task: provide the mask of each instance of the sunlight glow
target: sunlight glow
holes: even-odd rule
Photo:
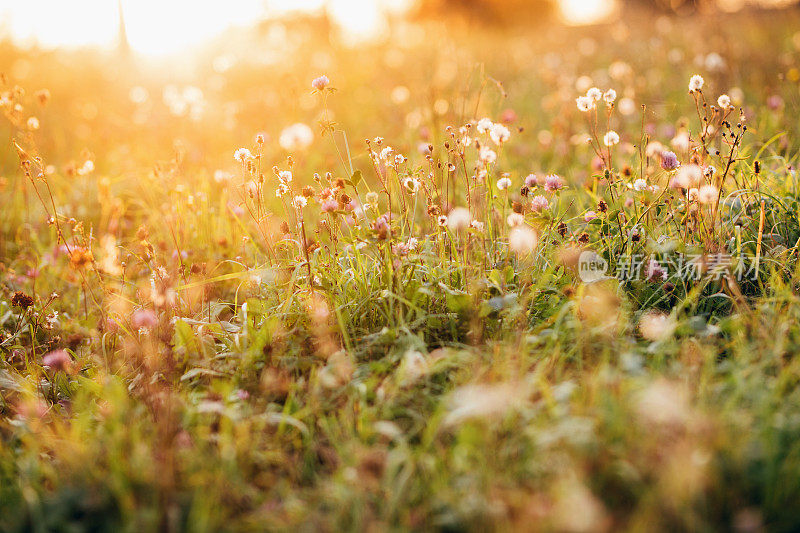
[[[198,2],[194,0],[122,0],[128,39],[132,50],[149,55],[164,55],[179,52],[204,42],[231,27],[248,26],[265,17],[284,14],[294,11],[316,12],[325,9],[343,29],[346,36],[356,39],[372,37],[380,32],[385,22],[386,13],[397,12],[409,6],[409,0],[228,0],[224,2]],[[37,44],[48,47],[97,45],[107,47],[114,46],[118,41],[118,19],[117,2],[113,0],[71,0],[67,2],[48,0],[0,0],[0,34],[8,34],[22,44]]]
[[[562,17],[567,23],[574,24],[587,24],[601,20],[611,14],[615,8],[615,2],[610,0],[560,0],[559,5]]]

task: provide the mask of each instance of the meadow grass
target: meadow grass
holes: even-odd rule
[[[2,530],[535,530],[550,531],[797,530],[800,526],[800,390],[798,386],[800,209],[797,177],[800,98],[800,14],[790,11],[689,19],[633,19],[596,27],[465,31],[451,26],[396,24],[384,41],[354,49],[326,40],[323,29],[288,26],[281,60],[265,60],[258,51],[275,33],[267,28],[244,54],[210,54],[174,70],[95,52],[49,52],[0,46],[3,151],[0,158],[0,524]]]

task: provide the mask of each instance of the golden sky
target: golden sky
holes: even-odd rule
[[[122,0],[129,41],[133,49],[140,53],[151,55],[171,54],[196,45],[220,33],[231,26],[246,26],[270,14],[281,13],[294,9],[317,10],[326,6],[332,16],[352,34],[366,37],[380,30],[385,12],[403,10],[411,0],[236,0],[214,1],[180,0]],[[17,41],[24,43],[36,43],[48,47],[94,45],[109,46],[116,43],[118,31],[117,0],[0,0],[0,33],[9,34]],[[609,9],[608,0],[561,0],[562,8],[573,22],[592,21]]]

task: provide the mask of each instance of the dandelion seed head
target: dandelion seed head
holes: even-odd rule
[[[509,245],[510,249],[518,254],[526,254],[532,252],[536,247],[538,243],[538,237],[533,229],[526,225],[517,225],[509,232]]]
[[[701,91],[703,87],[704,83],[704,79],[699,75],[695,73],[690,79],[688,86],[689,91],[692,92]]]
[[[489,131],[490,137],[495,144],[500,145],[507,141],[510,137],[510,132],[508,128],[502,124],[493,124]]]
[[[253,158],[253,156],[250,150],[246,148],[238,148],[234,153],[234,159],[239,162],[243,163]]]
[[[576,99],[576,104],[579,111],[583,112],[587,112],[595,108],[595,103],[593,99],[587,96],[581,96]]]
[[[279,137],[279,145],[285,150],[289,151],[302,150],[310,146],[314,137],[313,132],[310,127],[302,123],[295,123],[285,128],[281,133]]]
[[[698,202],[705,205],[712,204],[716,204],[717,200],[719,196],[719,190],[715,186],[706,184],[702,186],[698,189],[697,198]]]
[[[465,229],[468,227],[472,218],[468,209],[463,207],[457,207],[450,211],[448,218],[448,228],[454,231]]]
[[[524,217],[521,213],[511,212],[507,217],[506,221],[509,227],[514,227],[522,225],[525,221]]]
[[[604,144],[609,147],[613,146],[619,143],[620,139],[619,135],[615,131],[611,130],[604,135],[603,140]]]
[[[591,88],[587,90],[586,97],[596,102],[600,101],[603,97],[603,92],[599,88],[595,87],[591,87]]]
[[[511,179],[507,177],[503,177],[499,179],[498,178],[496,185],[499,191],[500,190],[507,190],[510,186],[511,188],[512,183]]]

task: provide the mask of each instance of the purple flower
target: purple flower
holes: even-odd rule
[[[524,182],[526,187],[531,188],[532,188],[538,185],[538,180],[536,175],[534,174],[528,174],[530,175],[526,176]]]
[[[324,90],[330,83],[329,79],[325,74],[316,78],[312,82],[312,86],[315,90],[320,91]]]
[[[50,352],[43,357],[43,365],[49,367],[54,370],[63,371],[68,371],[70,368],[72,360],[66,350],[61,349]]]
[[[145,309],[141,309],[134,312],[132,316],[131,323],[133,327],[138,329],[143,328],[151,329],[157,325],[158,319],[156,315],[152,310]]]
[[[323,212],[331,212],[335,211],[338,207],[338,202],[334,199],[327,199],[322,202],[321,208]]]
[[[677,157],[675,153],[671,151],[663,151],[661,154],[661,167],[665,170],[671,171],[677,169],[680,165]]]
[[[531,203],[531,207],[534,211],[539,212],[549,208],[549,202],[546,197],[541,195],[537,195],[532,198]]]
[[[546,191],[555,191],[561,189],[563,186],[563,180],[557,174],[551,174],[545,177],[545,183],[544,187]]]
[[[658,261],[651,259],[650,260],[645,270],[645,274],[648,280],[652,282],[663,281],[667,280],[667,272]]]

